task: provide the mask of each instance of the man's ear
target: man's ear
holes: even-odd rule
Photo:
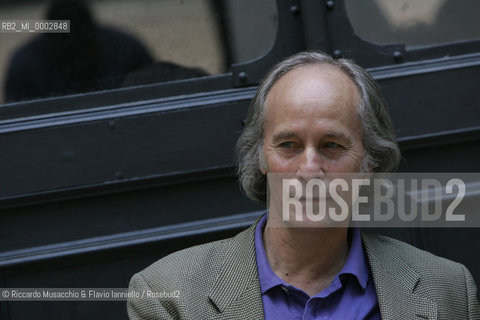
[[[266,176],[268,172],[267,165],[265,159],[263,158],[264,159],[260,159],[259,164],[259,170],[260,170],[262,174]]]
[[[260,172],[264,175],[267,175],[268,169],[267,171],[267,166],[265,158],[265,154],[263,152],[263,147],[262,150],[263,155],[259,156],[259,160],[258,165],[259,163],[259,168]]]
[[[267,174],[267,170],[265,168],[261,167],[260,166],[260,170],[263,175],[266,175]]]

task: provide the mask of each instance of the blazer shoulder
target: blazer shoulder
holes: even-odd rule
[[[381,245],[385,247],[385,251],[389,251],[393,254],[398,255],[403,258],[415,264],[419,263],[422,264],[427,262],[431,265],[440,266],[444,266],[446,265],[461,269],[462,265],[459,263],[436,255],[432,253],[418,248],[412,245],[407,243],[387,236],[381,235],[370,235],[367,237],[374,237]]]
[[[364,243],[367,249],[374,257],[386,261],[401,261],[412,268],[422,277],[430,278],[440,282],[448,283],[454,281],[464,282],[466,268],[460,263],[438,256],[409,244],[402,241],[381,235],[364,234]]]
[[[377,272],[380,267],[397,280],[401,279],[403,283],[411,282],[414,287],[410,288],[417,294],[437,303],[439,314],[445,315],[450,319],[457,314],[457,318],[480,319],[480,307],[476,295],[477,289],[473,278],[468,270],[463,264],[440,257],[401,241],[380,235],[362,234],[366,251],[370,261],[375,265]],[[469,315],[464,317],[459,315]]]

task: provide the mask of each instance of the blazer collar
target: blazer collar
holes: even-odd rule
[[[255,255],[254,234],[258,219],[257,222],[244,231],[235,236],[229,243],[225,252],[223,262],[219,270],[219,273],[213,285],[208,294],[211,301],[219,312],[214,319],[264,319],[263,305],[259,282]]]
[[[372,272],[382,319],[437,319],[437,304],[433,301],[427,299],[416,294],[415,289],[418,284],[420,277],[418,273],[399,257],[398,253],[391,249],[390,239],[367,234],[362,232],[362,239]]]

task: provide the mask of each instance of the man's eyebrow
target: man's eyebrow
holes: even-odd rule
[[[290,132],[280,132],[276,134],[275,134],[272,139],[273,142],[281,141],[299,137],[296,133]]]
[[[344,140],[350,141],[351,139],[350,137],[341,132],[328,132],[323,135],[329,138],[339,139]]]
[[[298,134],[288,131],[286,132],[280,132],[274,135],[272,139],[273,142],[281,141],[299,137]],[[350,137],[341,132],[338,132],[331,131],[324,133],[324,137],[328,138],[339,139],[347,141],[351,141]]]

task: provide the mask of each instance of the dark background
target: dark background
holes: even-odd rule
[[[405,44],[376,45],[363,40],[352,30],[343,1],[299,0],[277,0],[278,23],[276,40],[270,51],[255,60],[230,65],[224,74],[119,89],[11,103],[0,105],[0,287],[73,287],[126,288],[131,275],[167,254],[185,247],[230,236],[251,224],[263,208],[251,202],[239,192],[234,165],[234,144],[242,129],[242,121],[257,85],[266,70],[285,57],[305,49],[323,50],[333,55],[354,59],[367,68],[380,83],[388,101],[403,155],[400,172],[478,172],[480,160],[480,108],[479,104],[480,40],[435,44],[407,50]],[[480,233],[478,228],[448,229],[410,229],[373,230],[401,239],[418,247],[465,264],[480,284]],[[0,302],[0,319],[126,319],[125,302]]]

